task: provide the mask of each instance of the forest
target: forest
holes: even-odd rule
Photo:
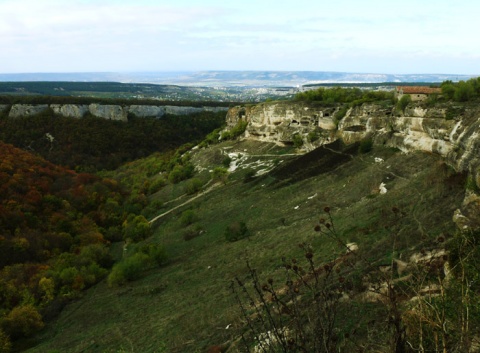
[[[172,183],[191,175],[192,167],[177,149],[183,144],[200,142],[206,135],[224,124],[224,113],[205,112],[186,116],[166,116],[161,119],[129,117],[129,122],[112,121],[91,116],[80,119],[64,118],[47,111],[37,116],[11,119],[5,116],[0,116],[0,353],[9,352],[14,342],[15,351],[28,344],[28,339],[59,313],[66,304],[79,297],[83,291],[106,277],[114,263],[110,244],[126,241],[139,241],[151,234],[150,226],[142,212],[147,209],[149,186],[141,185],[132,189],[121,181],[99,176],[124,164],[155,153],[163,163],[154,166],[155,172],[164,171],[172,174]],[[163,248],[149,247],[141,257],[142,264],[162,264],[165,259]]]

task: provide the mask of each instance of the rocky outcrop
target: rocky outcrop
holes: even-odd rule
[[[129,113],[141,118],[148,117],[162,118],[165,114],[165,107],[163,106],[155,106],[147,105],[149,106],[141,105],[131,105],[129,108]]]
[[[25,104],[13,104],[9,112],[9,117],[14,118],[18,118],[18,117],[35,115],[44,112],[50,107],[46,104],[33,105]]]
[[[441,155],[447,163],[460,172],[468,172],[470,189],[461,208],[456,214],[455,218],[462,228],[467,224],[469,229],[480,229],[480,135],[480,107],[456,107],[447,105],[428,108],[419,104],[408,106],[404,113],[399,113],[393,105],[366,104],[348,109],[344,117],[336,121],[340,114],[340,108],[330,108],[306,102],[288,102],[269,102],[256,105],[239,106],[230,109],[227,114],[227,125],[231,127],[241,120],[248,122],[244,138],[272,142],[279,144],[292,144],[301,137],[304,145],[299,150],[308,151],[322,145],[340,139],[349,144],[369,138],[375,143],[397,148],[404,152],[422,151]]]
[[[206,111],[217,112],[229,110],[225,107],[199,107],[177,106],[132,105],[128,106],[99,104],[95,103],[90,105],[68,104],[41,104],[37,105],[17,104],[11,106],[7,105],[0,105],[0,112],[6,112],[11,118],[26,117],[36,115],[51,109],[54,114],[72,118],[82,118],[88,114],[101,118],[113,120],[128,121],[128,115],[131,114],[137,117],[144,118],[148,117],[161,118],[166,114],[177,115],[185,115]]]
[[[288,102],[277,102],[275,103],[266,103],[250,106],[243,106],[231,108],[227,114],[226,120],[228,126],[233,126],[240,120],[245,120],[248,122],[245,137],[263,141],[285,144],[292,143],[294,134],[302,137],[309,149],[322,144],[334,141],[337,128],[334,119],[334,115],[337,110],[336,108],[326,108],[315,104],[300,102],[296,103]],[[310,132],[315,134],[315,139],[308,137]]]
[[[461,110],[461,115],[447,119],[447,107],[426,108],[419,106],[408,107],[403,114],[399,114],[394,107],[375,104],[365,104],[349,109],[338,123],[336,116],[340,108],[325,107],[307,102],[272,102],[255,105],[234,107],[229,110],[226,117],[227,126],[233,127],[240,119],[248,122],[244,138],[286,144],[293,143],[295,135],[300,135],[304,141],[302,149],[308,150],[336,139],[342,139],[347,145],[371,137],[375,142],[398,148],[404,152],[419,151],[439,154],[459,171],[468,170],[472,172],[480,167],[480,107]],[[309,143],[309,137],[316,133],[316,143]],[[480,186],[480,174],[474,173],[475,179]]]
[[[89,109],[90,113],[94,116],[106,119],[113,120],[128,121],[127,114],[128,116],[128,109],[118,105],[108,105],[94,104],[90,104]]]
[[[58,104],[51,104],[50,107],[56,115],[61,115],[65,117],[77,118],[81,118],[84,117],[87,112],[89,112],[89,107],[86,105],[82,105],[66,104],[62,105]]]

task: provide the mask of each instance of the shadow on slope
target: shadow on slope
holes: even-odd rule
[[[277,179],[277,186],[279,182],[286,183],[291,183],[301,181],[311,177],[330,172],[341,165],[352,160],[358,149],[358,144],[345,145],[341,140],[334,141],[336,142],[321,146],[312,151],[301,156],[273,170],[270,176]]]

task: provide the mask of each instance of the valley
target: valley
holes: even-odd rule
[[[85,204],[73,213],[66,201],[73,204],[67,193],[54,194],[65,201],[56,212],[64,212],[76,226],[69,230],[64,222],[48,232],[72,234],[72,246],[67,250],[87,256],[83,247],[106,246],[111,257],[94,280],[80,290],[72,284],[86,277],[79,258],[70,265],[78,270],[77,281],[69,282],[63,274],[55,254],[45,259],[41,277],[55,282],[49,301],[37,284],[26,284],[24,294],[16,293],[10,307],[33,305],[42,313],[69,295],[62,308],[32,334],[15,336],[13,352],[194,352],[329,351],[399,352],[419,349],[459,351],[468,346],[473,353],[479,337],[477,239],[480,222],[480,139],[480,107],[476,100],[461,102],[445,98],[434,101],[409,102],[403,107],[388,93],[364,94],[360,90],[337,88],[327,91],[321,88],[318,94],[330,94],[329,101],[290,100],[237,104],[226,111],[206,111],[164,116],[132,116],[124,121],[98,116],[74,118],[59,115],[53,110],[13,118],[5,113],[0,119],[3,132],[2,139],[42,158],[53,160],[78,172],[95,174],[96,185],[86,175],[69,172],[75,186],[69,192],[80,196],[81,180],[85,180]],[[89,148],[71,139],[59,126],[70,127],[71,133],[95,126],[131,142],[119,156],[115,143],[105,145],[106,133],[90,140]],[[36,228],[31,220],[16,225],[4,217],[2,225],[3,238],[15,244],[22,233]],[[97,238],[82,244],[85,218],[93,219]],[[14,332],[10,309],[5,306],[2,326],[6,332]],[[142,262],[132,275],[121,272],[133,258]],[[56,126],[58,146],[41,139]],[[14,176],[13,160],[3,167],[8,179]],[[100,147],[105,155],[116,159],[116,164],[93,154]],[[22,195],[21,177],[15,177],[14,191]],[[139,153],[133,153],[141,140],[148,140]],[[12,272],[16,265],[13,259],[3,270]],[[12,203],[1,206],[13,213]],[[18,206],[18,212],[27,213],[25,206]],[[0,289],[14,283],[4,280]],[[89,159],[73,158],[82,153]],[[116,217],[107,217],[114,208]]]

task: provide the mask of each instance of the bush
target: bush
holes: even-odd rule
[[[140,274],[145,270],[151,265],[151,259],[148,255],[141,252],[138,253],[126,258],[120,262],[114,265],[110,274],[108,277],[108,282],[109,286],[119,286],[124,284],[128,281],[132,281],[139,278]]]
[[[165,248],[161,245],[157,244],[147,244],[149,245],[145,245],[140,248],[140,252],[149,256],[149,258],[159,266],[163,265],[167,262],[168,258],[167,252]]]
[[[188,228],[183,234],[183,238],[185,241],[189,241],[199,236],[203,233],[203,229],[200,227],[197,227],[193,228]]]
[[[194,194],[201,190],[203,183],[200,179],[196,178],[191,178],[193,179],[188,180],[185,186],[185,192],[190,195]]]
[[[312,131],[308,133],[307,138],[308,142],[312,143],[318,140],[320,136],[319,135],[317,131]]]
[[[226,184],[228,177],[228,171],[226,168],[218,167],[214,169],[212,173],[212,179],[216,181],[221,181],[225,184]]]
[[[227,241],[232,242],[237,241],[241,239],[246,238],[250,236],[250,232],[247,227],[245,222],[241,221],[236,221],[231,223],[227,226],[227,227],[225,231],[225,237]]]
[[[230,165],[232,160],[229,156],[227,156],[223,159],[222,164],[225,168],[229,168]]]
[[[180,222],[182,226],[187,226],[192,224],[197,221],[198,221],[198,217],[193,210],[187,210],[183,212],[180,218]]]
[[[133,240],[131,241],[137,242],[145,239],[151,235],[152,233],[151,225],[144,216],[140,215],[136,216],[132,214],[126,220],[123,225],[123,238]]]
[[[346,104],[335,113],[334,117],[337,123],[344,118],[348,111],[349,108]]]
[[[166,180],[162,177],[160,177],[156,179],[149,185],[148,190],[148,192],[150,195],[155,193],[160,190],[160,189],[166,185]]]
[[[254,178],[256,174],[256,170],[252,169],[249,169],[245,172],[244,177],[244,181],[245,183],[250,181]]]
[[[400,99],[397,104],[398,109],[404,113],[406,108],[411,102],[411,96],[408,94],[404,94]]]
[[[294,134],[292,137],[292,141],[294,145],[296,148],[300,148],[304,144],[302,136],[299,134]]]

